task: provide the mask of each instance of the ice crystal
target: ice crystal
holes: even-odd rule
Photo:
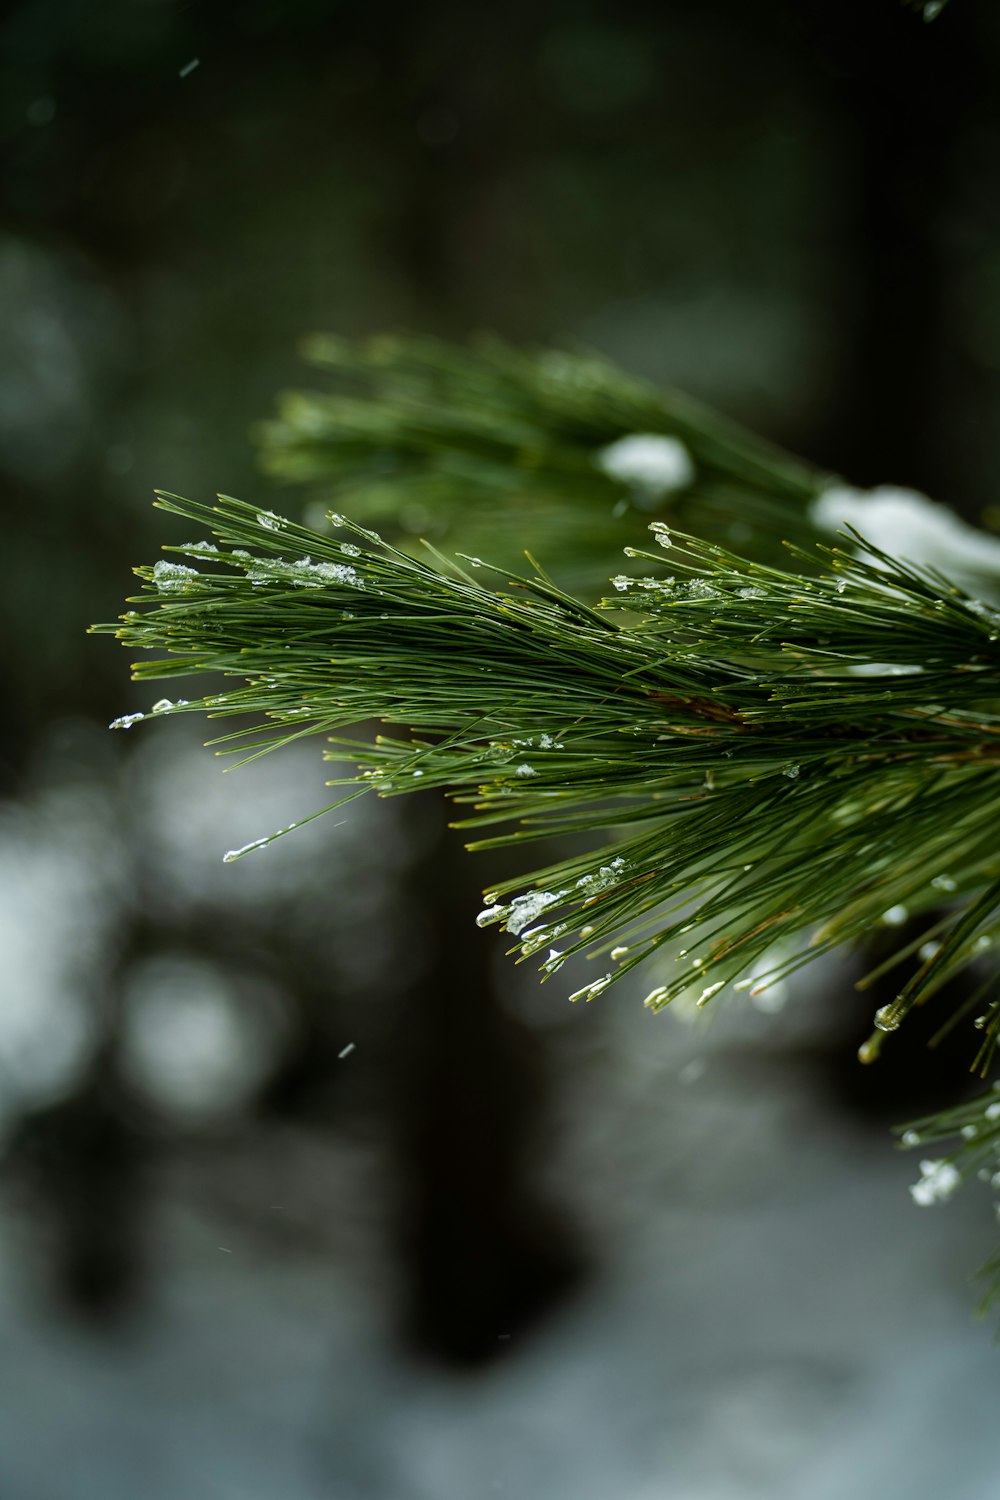
[[[291,566],[295,569],[294,581],[304,586],[321,586],[326,583],[335,583],[364,589],[364,581],[354,568],[348,565],[325,562],[312,562],[308,557]]]
[[[576,883],[578,889],[582,890],[588,897],[598,894],[608,889],[615,884],[619,874],[625,867],[625,859],[619,856],[605,866],[600,867],[598,871],[581,877]]]
[[[595,998],[603,992],[611,982],[612,976],[608,973],[578,990],[569,996],[571,1003],[582,999],[587,1002]]]
[[[702,1007],[716,994],[725,987],[725,981],[718,981],[704,988],[696,1003],[698,1007]]]
[[[188,566],[163,559],[159,559],[155,564],[152,571],[154,583],[161,593],[176,593],[186,591],[191,585],[192,581],[198,578],[197,570]]]
[[[253,584],[260,585],[286,580],[296,587],[322,587],[331,583],[362,589],[366,588],[364,581],[354,568],[348,565],[328,562],[315,562],[309,557],[287,562],[275,559],[250,558],[247,554],[236,554],[244,564],[248,578]]]
[[[223,857],[223,862],[228,863],[233,862],[251,851],[265,847],[272,841],[272,836],[266,836],[251,841],[245,845],[228,851]]]
[[[507,931],[520,937],[544,911],[564,898],[568,893],[564,890],[556,892],[532,891],[517,897],[509,904],[488,904],[476,919],[478,926],[482,927],[503,921]]]
[[[565,897],[566,892],[532,891],[515,898],[506,911],[506,929],[517,937],[544,911]]]

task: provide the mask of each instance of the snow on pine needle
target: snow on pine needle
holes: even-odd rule
[[[920,1151],[919,1176],[909,1189],[913,1200],[920,1207],[935,1206],[950,1199],[959,1188],[970,1182],[988,1185],[994,1195],[994,1211],[1000,1219],[1000,1084],[998,1080],[990,1089],[956,1106],[899,1127],[900,1144],[904,1149]],[[980,1309],[984,1312],[1000,1304],[1000,1253],[998,1249],[981,1267],[976,1277],[984,1286]],[[980,1029],[985,1029],[990,1021],[989,1008],[975,1019]],[[982,1001],[981,996],[975,1002],[976,1009]],[[937,1154],[944,1146],[946,1154]]]
[[[642,543],[646,522],[655,515],[705,535],[743,535],[760,549],[777,547],[782,536],[813,540],[818,535],[808,508],[835,480],[682,393],[658,388],[593,352],[515,349],[492,337],[462,347],[431,338],[381,334],[361,341],[315,334],[302,344],[314,388],[289,391],[279,399],[277,415],[256,430],[262,468],[283,483],[304,486],[316,505],[330,505],[382,530],[407,551],[418,549],[422,538],[520,570],[525,545],[544,559],[563,585],[595,598],[606,583],[608,561],[625,543]]]
[[[880,1012],[862,1054],[868,1061],[911,1009],[969,964],[982,964],[1000,930],[1000,858],[995,833],[1000,806],[1000,615],[932,571],[896,562],[852,532],[841,546],[791,554],[789,570],[768,566],[653,523],[653,550],[628,549],[629,562],[595,609],[561,591],[541,571],[530,577],[406,554],[338,515],[324,534],[226,496],[211,507],[165,495],[157,503],[214,535],[168,549],[168,561],[136,569],[144,588],[117,624],[94,627],[145,653],[133,670],[138,680],[216,673],[227,681],[199,700],[159,700],[156,711],[252,716],[261,727],[213,740],[223,753],[247,759],[309,734],[328,738],[327,759],[350,763],[341,800],[368,790],[391,796],[436,785],[453,798],[473,849],[511,843],[523,851],[521,876],[488,892],[480,923],[498,925],[548,978],[574,953],[601,960],[580,998],[592,999],[641,965],[651,978],[647,1003],[655,1010],[695,986],[702,1004],[729,987],[761,988],[837,944],[926,913],[927,931],[879,970],[921,948],[921,965]],[[531,841],[586,833],[593,848],[533,869]],[[986,1067],[1000,1026],[990,1013],[978,1058]],[[386,731],[373,741],[342,734],[369,719]]]

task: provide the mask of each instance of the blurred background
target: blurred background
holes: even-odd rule
[[[932,1071],[902,1040],[873,1071],[854,1063],[873,1005],[852,995],[850,966],[807,972],[793,993],[701,1018],[650,1016],[624,986],[587,1011],[566,1005],[573,976],[539,989],[472,920],[498,862],[466,856],[434,797],[362,801],[233,866],[221,855],[327,802],[318,746],[225,773],[187,720],[107,733],[111,717],[150,705],[128,682],[126,655],[85,626],[118,614],[136,564],[177,534],[149,506],[154,485],[204,500],[220,489],[294,514],[302,498],[259,474],[251,432],[282,390],[305,380],[296,343],[313,329],[358,336],[389,328],[596,347],[639,374],[679,385],[855,482],[912,484],[977,518],[989,510],[1000,449],[1000,12],[983,0],[952,0],[932,26],[894,0],[507,1],[504,6],[340,0],[15,0],[1,25],[0,416],[3,522],[0,918],[0,1496],[12,1500],[743,1500],[747,1497],[995,1498],[997,1355],[965,1280],[992,1245],[990,1203],[969,1189],[945,1209],[915,1210],[906,1190],[917,1164],[893,1151],[887,1125],[951,1098],[964,1061]]]

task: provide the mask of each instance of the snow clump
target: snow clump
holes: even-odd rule
[[[625,436],[599,450],[594,457],[595,466],[611,479],[630,487],[634,504],[641,509],[652,510],[665,498],[689,487],[695,479],[695,468],[687,447],[677,439],[660,434],[634,433]]]

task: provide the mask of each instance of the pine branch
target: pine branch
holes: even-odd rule
[[[215,672],[238,682],[193,703],[160,701],[156,711],[254,715],[265,727],[215,741],[243,758],[375,718],[393,732],[374,741],[335,739],[327,756],[358,768],[332,785],[390,795],[438,785],[466,810],[458,827],[501,831],[473,839],[473,848],[587,833],[592,846],[490,891],[480,923],[500,923],[549,976],[573,953],[610,954],[610,966],[580,994],[592,998],[643,963],[653,973],[647,1004],[657,1009],[698,984],[702,1005],[727,986],[762,988],[835,945],[926,912],[920,967],[880,1013],[861,1057],[874,1059],[885,1036],[1000,937],[1000,861],[994,832],[1000,807],[1000,615],[931,571],[900,564],[875,550],[821,549],[801,574],[743,560],[717,545],[652,528],[667,554],[634,553],[637,571],[614,579],[614,595],[592,610],[544,579],[495,574],[499,587],[485,588],[461,567],[446,574],[383,543],[368,529],[333,518],[355,541],[343,542],[228,498],[210,508],[165,495],[159,504],[213,530],[218,541],[168,549],[189,560],[136,569],[146,589],[113,631],[128,646],[163,653],[135,667],[139,680]],[[979,1062],[985,1068],[998,1034],[991,1018]]]
[[[1000,1081],[990,1090],[952,1109],[911,1122],[899,1130],[902,1146],[907,1149],[924,1149],[945,1142],[951,1143],[951,1151],[944,1156],[924,1157],[920,1163],[920,1176],[910,1189],[914,1201],[921,1206],[930,1206],[947,1200],[966,1182],[974,1180],[986,1183],[1000,1195]],[[979,1310],[985,1313],[1000,1303],[1000,1250],[996,1250],[979,1270],[977,1277],[985,1286]],[[975,1025],[985,1032],[992,1025],[1000,1000],[994,995],[985,1012],[976,1018]],[[981,993],[973,997],[973,1009],[986,1003],[984,985]],[[994,1206],[1000,1217],[999,1200]]]
[[[491,338],[464,350],[436,340],[381,336],[360,344],[316,335],[304,344],[305,357],[323,376],[330,389],[290,392],[281,399],[277,419],[261,424],[258,434],[264,471],[288,483],[307,484],[323,500],[412,547],[421,536],[519,569],[524,547],[550,560],[566,585],[593,595],[606,583],[607,559],[627,543],[641,544],[651,514],[720,541],[739,539],[773,561],[784,537],[807,543],[823,534],[810,519],[809,504],[832,480],[679,392],[657,390],[594,354],[516,351]]]

